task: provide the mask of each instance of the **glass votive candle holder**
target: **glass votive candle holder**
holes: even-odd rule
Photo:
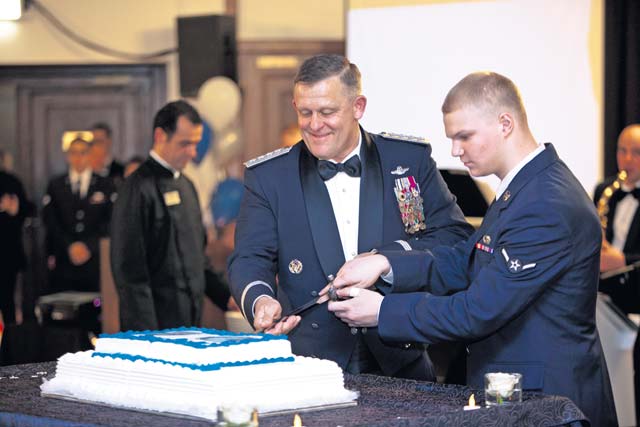
[[[219,415],[219,425],[227,427],[251,427],[258,426],[254,419],[254,408],[247,405],[233,404],[231,405],[225,405],[220,408]]]
[[[484,380],[485,402],[486,406],[491,406],[518,403],[522,402],[522,375],[519,373],[505,373],[500,372],[496,373],[485,373]]]

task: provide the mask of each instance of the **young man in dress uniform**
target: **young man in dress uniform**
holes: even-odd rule
[[[346,260],[386,244],[396,248],[431,247],[441,244],[453,244],[467,237],[471,230],[441,177],[431,156],[431,147],[420,138],[370,134],[358,125],[368,102],[361,92],[361,78],[357,67],[340,55],[319,55],[304,61],[295,79],[293,102],[303,140],[290,147],[281,149],[246,163],[245,192],[237,224],[235,248],[229,262],[229,273],[232,292],[245,317],[257,329],[272,333],[288,333],[295,354],[318,357],[333,360],[350,373],[374,373],[391,376],[433,380],[432,366],[423,347],[405,343],[401,346],[388,346],[381,342],[376,329],[348,327],[328,312],[326,304],[319,304],[298,316],[282,317],[315,297]]]
[[[569,397],[587,416],[593,426],[617,426],[609,377],[595,322],[601,236],[600,225],[594,208],[582,186],[559,158],[552,144],[538,144],[529,130],[526,113],[518,90],[510,80],[496,73],[481,72],[468,75],[450,90],[442,107],[446,134],[452,141],[452,155],[460,158],[473,176],[495,175],[501,180],[496,196],[480,227],[470,239],[453,247],[438,247],[431,251],[388,252],[355,259],[343,266],[334,282],[340,296],[352,298],[347,301],[329,302],[329,309],[347,324],[361,326],[377,326],[382,338],[389,342],[422,342],[467,341],[467,383],[480,390],[484,385],[484,374],[491,372],[521,372],[523,389]],[[377,283],[387,296],[366,289],[378,281],[382,274],[386,284]]]
[[[55,292],[69,290],[99,292],[100,271],[99,266],[99,240],[108,235],[113,200],[116,196],[115,189],[111,180],[94,174],[89,166],[89,154],[90,144],[81,138],[77,138],[69,144],[66,155],[70,171],[51,180],[43,200],[43,218],[47,233],[48,265],[50,272],[49,292]]]
[[[191,181],[180,172],[196,155],[196,147],[202,136],[202,122],[197,111],[183,100],[166,104],[154,117],[153,147],[145,162],[124,181],[115,204],[112,223],[111,266],[119,297],[121,330],[150,330],[186,326],[198,326],[205,287],[205,249],[206,237],[201,217],[197,193]]]

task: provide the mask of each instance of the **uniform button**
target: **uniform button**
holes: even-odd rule
[[[352,221],[348,220],[347,219],[346,224],[350,225],[352,223],[350,222]]]
[[[355,251],[354,253],[353,251],[351,254],[352,257],[355,257],[356,255]]]
[[[466,349],[467,354],[470,354],[470,350],[468,346],[465,347]]]
[[[83,223],[77,223],[75,227],[75,231],[79,233],[84,231],[85,227]]]
[[[356,335],[358,333],[358,329],[354,327],[350,329],[350,331],[352,335]]]
[[[314,290],[315,291],[311,291],[311,296],[315,297],[318,296],[318,292]]]
[[[310,357],[314,358],[318,358],[319,357],[315,354],[311,354]]]
[[[364,328],[361,328],[362,334],[366,334],[368,330],[366,327],[362,327]]]
[[[346,193],[346,188],[343,188],[342,191],[344,193]]]
[[[311,324],[311,327],[314,329],[318,329],[319,327],[319,325],[318,324],[314,322],[314,323]]]
[[[412,346],[411,345],[410,343],[406,343],[405,345],[404,343],[404,348],[407,349],[408,349]]]
[[[78,210],[76,213],[76,219],[78,220],[82,220],[84,218],[85,214],[83,210]]]

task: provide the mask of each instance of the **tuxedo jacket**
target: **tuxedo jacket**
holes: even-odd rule
[[[270,159],[245,170],[245,190],[237,223],[234,251],[229,259],[229,274],[232,293],[250,324],[254,322],[253,307],[258,296],[269,295],[281,303],[284,314],[314,298],[327,283],[329,275],[335,275],[345,261],[338,229],[328,191],[317,170],[317,160],[301,141],[290,149],[277,150],[279,154],[266,155]],[[467,237],[473,229],[465,222],[463,215],[441,177],[431,156],[430,145],[403,141],[362,131],[361,158],[362,170],[360,186],[358,248],[360,254],[387,243],[398,248],[431,247],[441,244],[453,244]],[[295,354],[320,357],[336,361],[342,368],[346,367],[360,333],[385,375],[391,375],[419,358],[427,358],[423,346],[388,346],[382,343],[375,328],[351,328],[328,311],[326,303],[303,312],[301,322],[289,335]],[[414,176],[423,198],[426,230],[416,235],[409,234],[405,231],[394,190],[396,180]]]
[[[467,241],[450,248],[438,247],[432,251],[386,252],[394,277],[391,293],[384,298],[379,315],[379,331],[382,338],[391,341],[432,343],[446,341],[467,341],[467,383],[476,388],[483,388],[483,375],[488,372],[522,372],[524,389],[570,397],[589,418],[593,426],[613,426],[617,424],[609,377],[595,322],[595,311],[598,281],[601,232],[595,209],[581,185],[557,155],[552,145],[548,144],[544,150],[520,170],[501,197],[491,205],[480,228]]]
[[[55,255],[56,263],[53,281],[58,283],[52,283],[54,290],[61,291],[68,283],[73,290],[95,291],[99,290],[99,239],[109,235],[109,226],[113,201],[116,197],[115,189],[111,180],[92,173],[85,198],[74,195],[68,173],[52,179],[49,183],[43,201],[43,218],[46,228],[47,240],[47,255]],[[77,241],[85,243],[91,252],[91,257],[88,262],[80,266],[73,265],[68,256],[68,249],[71,244]],[[80,289],[73,284],[76,280],[83,283]]]
[[[640,260],[640,209],[636,209],[635,213],[628,232],[623,252],[625,256],[627,265]],[[617,202],[615,198],[609,198],[609,208],[607,216],[607,228],[605,233],[607,241],[612,242],[613,240],[613,225]],[[597,204],[605,188],[613,183],[616,177],[610,177],[596,187],[594,194],[594,202]]]

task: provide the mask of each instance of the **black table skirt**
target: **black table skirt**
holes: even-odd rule
[[[475,392],[478,403],[484,401],[483,393],[468,387],[421,382],[368,375],[345,375],[347,388],[361,392],[357,406],[300,413],[305,427],[320,426],[366,426],[370,427],[403,426],[555,426],[563,425],[588,426],[583,413],[567,398],[530,393],[524,393],[522,404],[466,411],[462,409],[471,394]],[[209,422],[127,410],[86,403],[74,402],[40,396],[40,386],[43,377],[52,377],[55,372],[55,362],[0,367],[0,426],[173,426],[200,427],[216,425]],[[261,427],[292,426],[293,414],[259,418]]]

